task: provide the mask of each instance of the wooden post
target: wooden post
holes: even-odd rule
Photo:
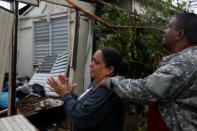
[[[15,15],[15,22],[13,30],[12,41],[12,45],[11,49],[12,47],[11,60],[11,72],[10,74],[11,82],[9,90],[9,94],[8,109],[8,116],[15,115],[16,113],[16,101],[15,103],[16,97],[16,71],[17,55],[17,42],[18,26],[18,2],[15,0],[13,0],[15,1],[11,3],[12,5],[12,10],[14,11]]]
[[[75,29],[74,36],[73,51],[73,57],[71,67],[75,70],[76,70],[76,66],[77,56],[78,42],[79,27],[80,22],[79,24],[80,19],[79,21],[80,17],[78,9],[76,9],[75,20]]]

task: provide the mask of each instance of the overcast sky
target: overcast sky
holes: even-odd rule
[[[0,1],[0,6],[2,6],[8,9],[10,9],[10,5],[9,2],[5,2],[1,0]],[[22,3],[19,3],[19,9],[23,7],[24,6],[26,5]]]
[[[191,8],[189,8],[191,12],[193,12],[197,14],[197,0],[174,0],[172,1],[174,5],[178,5],[176,4],[184,1],[185,2],[187,2],[187,8],[188,6]]]

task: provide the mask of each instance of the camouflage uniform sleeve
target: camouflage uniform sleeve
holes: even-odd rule
[[[171,88],[176,79],[182,75],[182,72],[180,68],[176,66],[171,65],[167,65],[157,69],[153,74],[143,79],[124,79],[126,78],[120,76],[112,77],[108,80],[106,86],[109,88],[121,98],[125,98],[136,103],[154,103],[158,101],[159,100],[164,99],[169,97],[169,95],[168,91],[172,89],[173,90],[172,88]]]

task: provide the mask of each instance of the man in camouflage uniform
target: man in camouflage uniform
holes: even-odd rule
[[[174,131],[190,131],[197,130],[197,15],[192,13],[181,13],[171,19],[169,23],[168,28],[164,30],[165,34],[163,41],[164,46],[173,54],[163,58],[160,67],[151,75],[143,79],[126,79],[119,76],[115,77],[107,78],[102,81],[102,85],[105,85],[109,88],[121,98],[126,98],[136,103],[144,104],[155,105],[161,114],[162,117],[169,130]],[[160,129],[154,129],[160,131]],[[154,126],[154,120],[153,123]]]

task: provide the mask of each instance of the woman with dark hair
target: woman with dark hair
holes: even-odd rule
[[[62,75],[59,75],[59,81],[54,79],[55,78],[50,77],[47,82],[51,86],[51,90],[63,97],[64,105],[65,112],[72,123],[72,131],[124,131],[124,121],[125,111],[123,102],[115,95],[109,92],[109,90],[104,86],[96,89],[94,88],[98,82],[100,82],[104,77],[108,77],[115,76],[118,72],[123,72],[122,68],[123,64],[126,67],[118,51],[113,48],[101,48],[93,54],[93,59],[89,66],[90,68],[90,77],[94,79],[94,80],[80,97],[76,97],[74,93],[74,87],[77,85],[75,84],[72,85],[68,83],[68,78]]]

